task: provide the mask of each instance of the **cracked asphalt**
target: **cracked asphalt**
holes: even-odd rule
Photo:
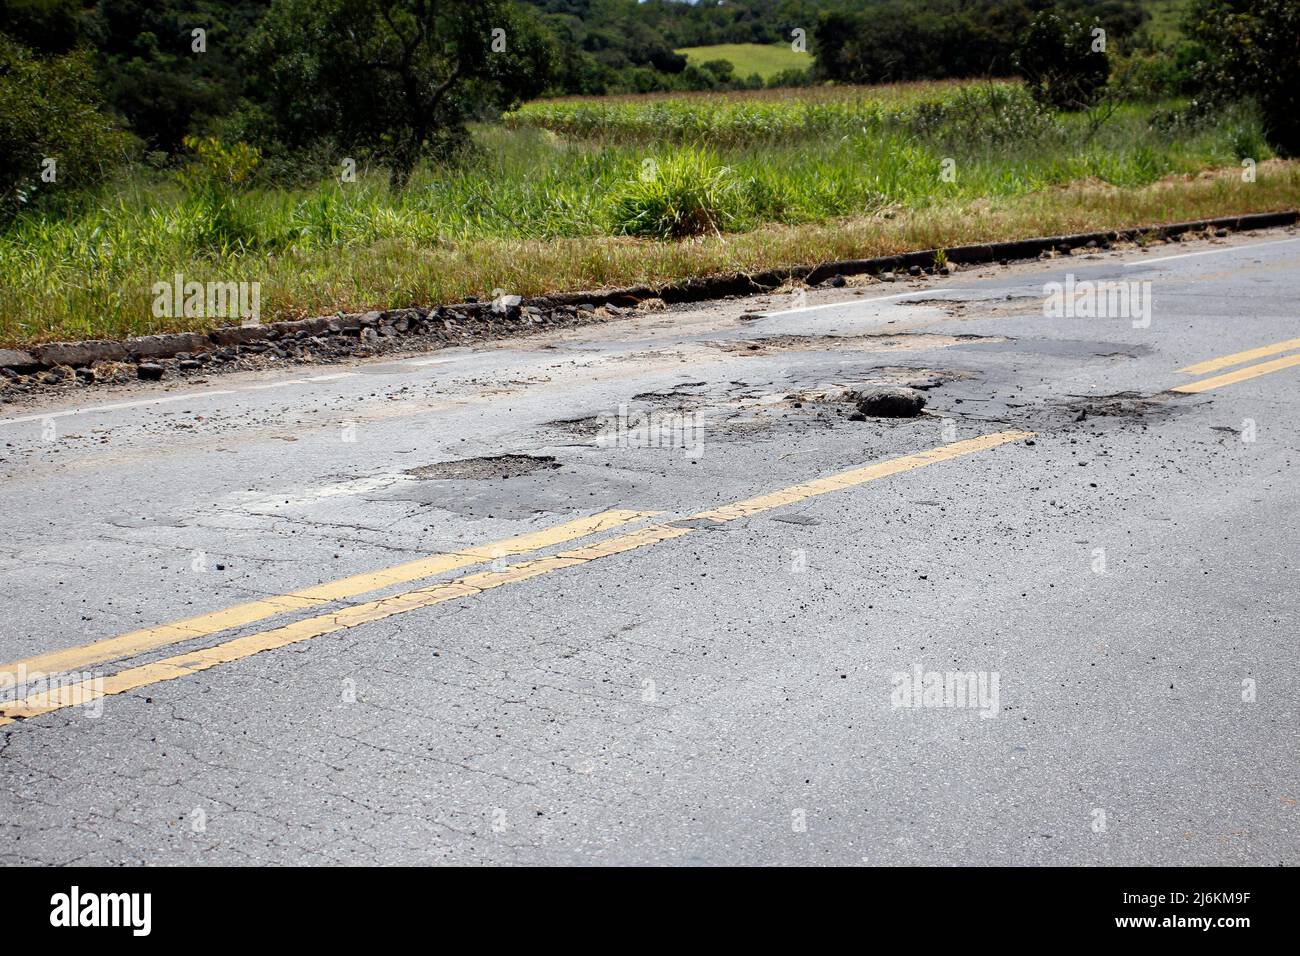
[[[1110,250],[892,283],[873,281],[653,311],[492,345],[349,363],[314,375],[295,369],[92,390],[0,407],[0,657],[18,663],[134,632],[426,558],[483,549],[480,563],[331,598],[86,666],[88,687],[132,667],[158,679],[0,726],[0,859],[11,864],[1297,864],[1300,544],[1300,366],[1278,368],[1192,394],[1169,389],[1288,354],[1285,350],[1196,375],[1187,366],[1299,336],[1300,235],[1282,231]],[[346,617],[364,603],[633,535],[659,521],[681,535],[582,561],[555,559],[539,573],[371,620]],[[1044,317],[1044,286],[1070,274],[1080,281],[1150,282],[1151,320]],[[718,521],[701,514],[819,479],[1002,431],[1029,435]],[[918,670],[996,678],[996,706],[899,706],[898,685]],[[186,673],[167,673],[172,655],[223,647],[311,617],[336,629]],[[495,543],[616,509],[660,513],[516,555]],[[917,386],[928,401],[918,418],[853,420],[853,393],[884,384]],[[0,713],[32,689],[0,689]]]

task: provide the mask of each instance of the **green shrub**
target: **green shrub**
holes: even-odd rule
[[[1300,157],[1300,0],[1197,0],[1190,15],[1190,28],[1194,38],[1205,46],[1206,58],[1199,71],[1203,89],[1213,100],[1253,99],[1260,105],[1265,139],[1281,157]]]
[[[740,217],[743,207],[740,185],[729,168],[718,164],[712,153],[691,146],[654,160],[642,169],[641,175],[617,188],[611,198],[609,216],[612,230],[615,234],[664,239],[673,239],[720,232],[734,224]]]
[[[1268,153],[1268,149],[1259,126],[1239,125],[1231,127],[1228,131],[1228,137],[1229,147],[1237,161],[1249,158],[1257,161]]]
[[[257,234],[256,226],[242,213],[237,194],[248,188],[261,159],[261,151],[243,142],[227,145],[212,137],[199,138],[186,136],[182,143],[194,153],[195,159],[176,174],[185,189],[194,242],[200,247],[222,249],[234,246],[248,246],[254,244]]]
[[[814,81],[812,68],[786,68],[768,77],[765,84],[767,88],[793,88],[811,86]]]
[[[920,103],[903,116],[902,126],[910,132],[951,146],[972,147],[990,147],[1027,142],[1060,133],[1060,127],[1050,109],[1038,101],[1023,87],[1000,84],[965,86],[949,97]]]
[[[1086,109],[1096,102],[1109,77],[1111,63],[1103,46],[1098,50],[1093,31],[1101,29],[1099,19],[1079,20],[1068,19],[1051,10],[1045,10],[1036,15],[1017,52],[1016,62],[1026,84],[1038,101],[1054,108],[1076,110]]]
[[[132,154],[135,143],[102,109],[88,54],[78,52],[42,58],[33,55],[31,51],[0,34],[0,221],[9,219],[18,212],[83,194],[97,186]]]

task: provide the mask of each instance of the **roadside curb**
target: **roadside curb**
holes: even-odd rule
[[[649,298],[674,304],[769,292],[794,279],[813,284],[843,276],[915,270],[913,274],[938,272],[940,252],[947,263],[973,265],[1031,259],[1053,251],[1067,254],[1078,248],[1106,248],[1117,242],[1170,238],[1210,229],[1243,232],[1296,224],[1300,211],[1288,210],[1108,231],[1043,237],[924,250],[866,259],[846,260],[753,273],[706,276],[658,287],[646,285],[540,296],[507,307],[483,302],[458,303],[426,309],[412,308],[326,316],[250,326],[225,326],[206,333],[190,332],[159,334],[128,339],[45,343],[25,349],[0,348],[0,373],[9,378],[63,368],[92,381],[95,363],[136,363],[140,378],[160,378],[164,370],[155,361],[174,358],[195,367],[229,360],[241,353],[269,353],[280,358],[295,359],[301,343],[350,336],[363,345],[410,334],[429,335],[452,340],[478,325],[495,326],[504,320],[516,331],[569,324],[579,315],[603,307],[617,314]]]
[[[712,276],[689,280],[657,289],[646,285],[589,293],[561,293],[529,300],[538,304],[559,305],[583,302],[598,305],[657,297],[670,304],[768,292],[795,278],[812,285],[839,276],[886,273],[918,267],[924,270],[934,266],[940,249],[923,250],[858,260],[846,260],[753,273]],[[1094,247],[1104,248],[1114,243],[1149,238],[1164,239],[1193,232],[1215,229],[1242,232],[1291,225],[1300,220],[1300,211],[1294,210],[1200,220],[1101,232],[1062,235],[950,247],[942,250],[949,263],[970,265],[1038,258],[1045,252]]]

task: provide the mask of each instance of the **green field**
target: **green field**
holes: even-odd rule
[[[23,215],[0,235],[0,346],[55,339],[126,336],[204,325],[200,320],[153,318],[151,286],[179,272],[200,281],[259,281],[264,319],[444,303],[503,289],[519,294],[670,281],[708,273],[746,271],[974,242],[1294,207],[1300,199],[1300,164],[1266,160],[1257,118],[1234,111],[1191,125],[1161,121],[1176,104],[1128,104],[1096,130],[1084,115],[1047,113],[1015,84],[926,84],[544,101],[474,130],[476,150],[459,165],[422,167],[404,192],[391,190],[383,169],[360,170],[356,183],[339,183],[336,174],[288,188],[265,180],[195,189],[202,176],[141,168],[70,210]],[[1242,155],[1261,160],[1258,181],[1246,185],[1238,174]]]
[[[807,53],[799,53],[792,50],[789,44],[768,45],[764,44],[720,44],[717,45],[680,48],[676,52],[686,56],[689,63],[697,65],[712,60],[726,60],[732,63],[737,77],[747,77],[756,73],[765,81],[776,74],[788,69],[805,70],[812,68],[812,57]]]
[[[529,103],[504,118],[508,127],[540,127],[563,137],[584,140],[701,142],[743,145],[797,138],[832,136],[864,131],[864,124],[877,125],[903,120],[917,113],[945,109],[971,95],[1004,95],[1018,87],[1011,82],[978,83],[955,81],[926,81],[875,86],[823,85],[809,88],[743,91],[560,98]]]

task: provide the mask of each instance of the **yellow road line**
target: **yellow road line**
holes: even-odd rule
[[[1293,355],[1246,367],[1226,374],[1173,387],[1171,391],[1191,394],[1204,392],[1284,369],[1300,365],[1300,355]]]
[[[694,517],[725,521],[765,511],[821,494],[842,489],[940,461],[960,457],[1020,439],[1032,437],[1033,433],[1024,431],[1004,431],[958,442],[911,455],[874,464],[791,487],[787,489],[701,513]]]
[[[561,553],[515,564],[502,571],[485,571],[284,625],[274,629],[236,638],[214,646],[127,669],[103,678],[57,688],[10,704],[0,704],[0,725],[27,718],[196,673],[219,665],[400,614],[483,593],[488,590],[688,535],[697,529],[685,522],[707,520],[723,523],[938,462],[967,455],[1032,436],[1031,432],[1006,430],[841,473],[694,515],[680,522],[655,525]]]
[[[1179,370],[1182,373],[1200,375],[1241,364],[1279,353],[1300,349],[1300,337],[1285,341],[1223,356],[1191,365]]]
[[[562,524],[456,552],[440,554],[329,582],[281,595],[257,600],[156,627],[134,631],[73,648],[51,652],[0,666],[0,683],[21,681],[21,674],[54,674],[82,669],[104,661],[124,659],[149,650],[188,641],[263,620],[290,611],[302,610],[508,556],[522,554],[621,526],[660,513],[625,510],[612,510]]]

